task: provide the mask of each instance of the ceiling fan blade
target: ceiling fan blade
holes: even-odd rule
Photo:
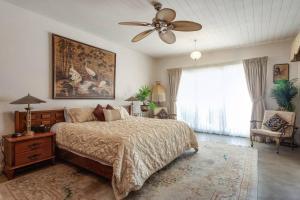
[[[170,30],[169,30],[165,32],[161,32],[160,31],[159,36],[161,39],[163,41],[168,44],[172,44],[175,43],[176,39],[176,37],[174,33]]]
[[[152,24],[145,22],[139,22],[133,21],[131,22],[119,22],[120,25],[124,25],[139,26],[151,26]]]
[[[146,31],[145,31],[141,33],[140,33],[134,37],[131,41],[133,42],[137,42],[141,40],[152,33],[152,32],[156,30],[154,29],[150,29]]]
[[[172,9],[168,8],[164,8],[160,10],[159,10],[156,15],[156,19],[164,21],[169,22],[173,21],[176,17],[176,12]]]
[[[202,25],[198,23],[190,21],[175,21],[171,23],[173,25],[173,29],[171,30],[180,31],[197,31],[201,29],[202,29]]]

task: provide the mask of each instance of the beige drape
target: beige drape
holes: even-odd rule
[[[170,99],[169,97],[170,113],[172,114],[176,114],[176,108],[177,94],[179,86],[181,76],[182,72],[182,70],[181,68],[177,68],[175,69],[170,69],[168,70],[169,84],[169,91]]]
[[[264,99],[265,89],[266,85],[267,63],[268,58],[266,57],[263,57],[259,58],[247,59],[243,61],[244,69],[246,77],[247,84],[250,96],[253,104],[252,109],[251,121],[252,120],[257,120],[261,121],[263,118],[265,108]]]

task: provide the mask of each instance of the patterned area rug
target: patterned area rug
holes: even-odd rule
[[[200,142],[199,153],[187,152],[174,161],[166,167],[153,175],[148,179],[141,190],[131,193],[126,199],[143,200],[196,200],[238,199],[242,200],[247,199],[257,199],[257,150],[246,147],[234,146],[217,143]],[[25,199],[36,200],[99,200],[114,200],[113,192],[109,182],[102,178],[80,169],[62,163],[25,175],[4,183],[0,184],[0,200],[21,200]]]

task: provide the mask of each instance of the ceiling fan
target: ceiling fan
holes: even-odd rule
[[[156,30],[158,33],[161,40],[168,44],[172,44],[176,41],[176,37],[173,31],[197,31],[201,29],[202,25],[198,23],[190,21],[172,21],[174,20],[176,16],[176,12],[172,9],[168,8],[162,8],[162,4],[158,2],[154,1],[156,2],[152,2],[152,4],[157,11],[156,16],[153,18],[152,23],[142,22],[133,21],[131,22],[122,22],[118,23],[121,25],[144,26],[149,27],[153,27],[152,28],[136,35],[131,41],[133,42],[137,42],[143,39],[149,35]]]

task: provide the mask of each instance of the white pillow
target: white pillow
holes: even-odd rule
[[[105,117],[105,121],[112,121],[121,120],[122,118],[121,119],[121,114],[119,110],[117,109],[112,110],[108,109],[103,109],[103,112]]]
[[[114,109],[119,110],[119,111],[121,115],[121,119],[125,119],[131,116],[129,115],[128,111],[122,106],[113,106]]]

